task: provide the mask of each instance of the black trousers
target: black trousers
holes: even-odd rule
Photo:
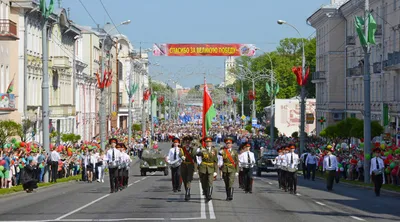
[[[86,167],[84,166],[83,165],[81,169],[82,177],[82,181],[86,181],[87,177],[86,179]]]
[[[379,196],[380,194],[380,190],[382,186],[383,182],[383,174],[378,175],[372,174],[372,180],[374,184],[374,189],[376,196]]]
[[[286,190],[288,186],[287,185],[287,180],[286,175],[288,172],[284,170],[280,170],[280,179],[281,187]]]
[[[302,170],[304,178],[305,179],[310,179],[308,178],[307,178],[308,172],[309,172],[307,167],[304,162],[303,164],[302,162]]]
[[[51,164],[51,182],[56,182],[58,175],[58,161],[52,161]]]
[[[180,178],[181,178],[180,172],[181,172],[180,166],[173,168],[172,166],[171,169],[171,174],[173,190],[175,191],[176,190],[180,190],[181,188]]]
[[[110,185],[111,191],[112,192],[117,191],[119,188],[119,183],[118,172],[118,168],[109,168]]]
[[[245,188],[244,183],[244,171],[242,170],[240,171],[239,172],[238,179],[239,183],[239,187],[244,189]]]
[[[328,170],[327,173],[328,173],[327,176],[327,188],[328,190],[332,190],[333,188],[333,184],[335,179],[336,173],[336,171],[334,170]]]
[[[305,179],[309,179],[312,178],[312,180],[315,180],[316,164],[307,164],[307,178]]]
[[[279,169],[277,170],[278,178],[278,183],[280,189],[282,187],[281,180],[281,171],[283,170]]]
[[[253,169],[251,168],[245,168],[243,169],[244,175],[244,185],[245,191],[249,191],[248,192],[252,191],[253,174]]]
[[[286,175],[286,177],[288,188],[290,191],[294,191],[294,193],[297,189],[297,176],[296,172],[288,172],[287,170]]]

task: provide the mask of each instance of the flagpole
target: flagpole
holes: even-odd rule
[[[369,35],[369,13],[370,15],[369,6],[369,0],[365,0],[365,16],[364,23],[366,43],[364,47],[363,46],[364,52],[364,183],[370,183],[370,176],[369,172],[370,166],[370,162],[367,158],[371,152],[371,116],[370,93],[370,75],[369,71],[370,67],[369,66],[370,56]]]

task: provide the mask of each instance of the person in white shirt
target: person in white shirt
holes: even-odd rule
[[[85,165],[87,173],[87,179],[88,183],[92,183],[93,179],[93,176],[94,166],[97,160],[96,159],[94,155],[92,150],[89,150],[89,152],[87,156],[86,155],[84,162],[85,160]]]
[[[180,138],[174,138],[172,147],[173,146],[169,151],[167,158],[167,162],[171,165],[170,170],[171,168],[171,175],[173,190],[173,192],[180,192],[181,190],[181,177],[180,172],[181,174],[180,164],[174,164],[178,162],[183,162],[180,160],[185,160],[185,155],[184,157],[183,152],[179,146],[180,142]]]
[[[128,187],[129,177],[129,173],[130,165],[132,161],[129,154],[128,155],[128,150],[125,144],[123,144],[123,153],[125,165],[126,166],[125,169],[123,177],[123,185],[126,189]]]
[[[307,156],[305,160],[305,164],[307,169],[307,174],[306,179],[310,180],[311,177],[313,182],[314,180],[315,182],[315,177],[316,167],[318,162],[318,158],[315,154],[315,151],[311,151]]]
[[[282,171],[281,167],[283,156],[283,148],[279,148],[277,149],[278,153],[278,157],[277,155],[274,161],[273,159],[272,162],[277,168],[278,178],[278,182],[279,188],[280,190],[283,186],[281,185],[283,184],[282,181]]]
[[[370,173],[372,181],[373,181],[374,185],[374,189],[376,196],[380,196],[380,190],[382,186],[382,184],[385,184],[384,170],[385,168],[383,167],[385,167],[383,159],[381,157],[381,152],[380,148],[375,148],[374,151],[375,157],[371,159]]]
[[[113,138],[109,140],[109,145],[110,143],[111,147],[107,152],[106,156],[106,160],[108,164],[109,171],[110,183],[111,193],[118,192],[119,188],[118,171],[119,164],[121,159],[121,155],[120,151],[116,148],[116,144],[118,143],[118,139]]]
[[[252,193],[253,173],[253,169],[255,162],[255,160],[254,153],[250,151],[251,144],[247,142],[246,142],[244,146],[245,151],[239,156],[239,161],[241,166],[243,166],[244,177],[244,181],[245,193]]]
[[[54,145],[53,150],[50,154],[51,166],[51,182],[57,182],[58,170],[58,163],[60,159],[60,156],[58,152],[57,151],[57,147],[55,146]]]
[[[105,160],[105,155],[103,150],[100,150],[100,152],[98,158],[98,177],[97,182],[105,183],[104,182],[104,169],[105,165],[104,158]]]
[[[338,169],[338,164],[336,156],[332,154],[332,147],[333,146],[329,145],[325,148],[326,154],[323,161],[323,169],[324,173],[326,170],[327,174],[327,187],[328,191],[332,191],[333,187],[333,183],[335,178],[336,172]]]
[[[290,152],[285,155],[286,162],[288,169],[287,173],[286,171],[286,176],[288,187],[289,190],[291,194],[296,194],[297,192],[297,172],[299,161],[299,155],[294,152],[296,148],[295,145],[291,145],[289,146]],[[296,169],[295,171],[293,170]]]

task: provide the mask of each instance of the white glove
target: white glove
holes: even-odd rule
[[[235,173],[235,175],[237,178],[239,174],[237,173]]]
[[[187,157],[183,156],[180,158],[184,161],[186,158]]]
[[[217,175],[216,171],[215,173],[214,171],[213,176],[216,177]]]

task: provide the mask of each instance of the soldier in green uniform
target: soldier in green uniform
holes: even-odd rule
[[[206,197],[207,202],[208,201],[212,199],[213,183],[214,179],[217,175],[218,168],[217,164],[218,160],[217,154],[218,152],[216,148],[212,146],[212,137],[206,137],[203,139],[206,143],[206,146],[202,148],[197,149],[197,154],[198,158],[197,159],[199,166],[199,174],[202,186],[202,188]]]
[[[191,182],[193,179],[193,177],[195,166],[194,166],[196,158],[196,151],[195,147],[190,146],[191,142],[194,139],[190,136],[186,136],[182,139],[183,143],[183,147],[181,150],[182,156],[184,156],[183,160],[184,160],[181,165],[181,175],[184,185],[186,193],[185,194],[185,199],[186,201],[190,200],[190,196]]]
[[[233,192],[234,190],[233,185],[235,180],[235,176],[238,176],[238,168],[239,170],[238,163],[238,153],[234,150],[232,149],[233,139],[229,137],[228,137],[224,139],[226,146],[222,148],[221,149],[218,154],[219,154],[218,159],[218,165],[223,173],[223,177],[225,185],[227,197],[226,200],[229,201],[233,199]]]

